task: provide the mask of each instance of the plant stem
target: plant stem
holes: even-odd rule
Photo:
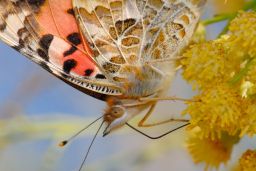
[[[232,20],[237,16],[239,12],[235,12],[237,13],[233,13],[233,14],[229,16],[231,17],[227,19],[227,23],[225,27],[223,29],[218,36],[219,37],[223,36],[222,35],[227,33],[228,31],[229,25],[230,27],[231,20]],[[256,0],[254,0],[246,4],[243,8],[244,11],[251,10],[256,10]]]
[[[254,62],[254,58],[249,58],[244,68],[243,68],[231,79],[229,83],[232,85],[236,84],[237,83],[247,74],[250,69],[250,68]]]
[[[224,14],[222,15],[218,15],[210,19],[209,19],[202,21],[202,24],[206,25],[205,26],[219,22],[227,20],[232,16],[229,14]]]
[[[225,14],[217,15],[210,19],[208,19],[201,22],[205,25],[205,26],[216,23],[220,22],[225,21],[227,20],[228,22],[226,26],[225,26],[221,32],[218,37],[219,37],[227,32],[228,30],[229,25],[231,20],[235,18],[237,16],[238,12],[234,12],[236,13]],[[256,10],[256,0],[252,0],[252,1],[248,3],[244,6],[242,10],[246,11],[249,10]]]

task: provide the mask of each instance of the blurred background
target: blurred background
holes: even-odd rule
[[[64,148],[57,147],[59,142],[69,137],[98,117],[102,115],[105,107],[105,103],[88,96],[67,85],[18,53],[1,42],[0,47],[1,66],[0,72],[0,171],[75,171],[79,168],[90,142],[100,123],[96,123]],[[125,171],[147,171],[164,170],[183,171],[204,170],[204,165],[195,165],[185,146],[186,134],[183,128],[161,139],[155,140],[151,140],[124,126],[124,128],[104,138],[100,134],[97,138],[90,153],[87,161],[84,170]],[[226,12],[229,10],[235,11],[243,7],[244,0],[230,0],[225,4],[224,0],[209,0],[202,19],[209,18],[215,14]],[[153,120],[158,120],[162,118],[168,118],[172,114],[179,114],[185,106],[181,103],[164,102],[160,104],[154,114]],[[194,93],[189,85],[184,82],[178,73],[172,86],[169,94],[185,98],[191,97]],[[236,146],[232,156],[232,160],[227,166],[221,166],[220,170],[226,170],[233,165],[232,161],[235,162],[243,150],[254,146],[245,138],[240,145]],[[215,38],[225,25],[225,21],[207,27],[207,39],[211,39]],[[161,127],[142,130],[152,135],[158,135],[165,132],[170,129],[171,125],[165,125]],[[141,115],[133,120],[133,124],[143,116]]]

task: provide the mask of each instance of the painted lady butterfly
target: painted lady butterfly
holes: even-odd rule
[[[187,45],[194,31],[200,16],[200,9],[207,0],[0,0],[0,39],[54,75],[72,86],[89,95],[107,102],[107,109],[103,116],[103,120],[106,125],[104,135],[122,126],[133,117],[145,109],[149,110],[138,126],[149,126],[158,124],[145,124],[157,101],[164,97],[175,73],[175,62],[181,49]]]

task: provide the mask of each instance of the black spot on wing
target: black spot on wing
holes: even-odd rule
[[[45,35],[40,39],[39,44],[44,50],[48,51],[49,48],[52,41],[53,41],[54,37],[52,34],[47,34]]]
[[[21,39],[19,39],[19,47],[23,48],[24,46],[25,48],[25,42]]]
[[[2,31],[3,32],[6,28],[7,24],[6,26],[6,23],[2,23],[4,24],[0,24],[0,31]]]
[[[68,50],[63,53],[64,58],[66,56],[68,56],[74,53],[77,49],[75,46],[73,46]]]
[[[62,73],[61,72],[61,77],[64,78],[68,78],[68,76],[66,74]]]
[[[46,70],[51,73],[52,73],[51,69],[50,68],[47,64],[48,63],[42,62],[40,62],[39,65]]]
[[[66,60],[63,65],[63,69],[65,73],[70,73],[70,72],[77,64],[77,62],[73,59],[68,59],[70,60]]]
[[[75,13],[73,9],[71,8],[67,10],[67,13],[73,16],[75,16]]]
[[[67,40],[74,45],[78,45],[81,44],[81,39],[79,33],[75,32],[76,33],[72,33],[67,36]]]
[[[44,59],[45,61],[49,61],[49,58],[48,55],[45,53],[46,52],[41,49],[37,49],[37,51],[38,55]]]
[[[21,44],[17,46],[12,46],[12,48],[18,51],[21,51],[22,48],[24,48],[24,45]]]
[[[90,76],[93,72],[93,70],[92,69],[88,69],[86,70],[85,71],[85,76]]]
[[[97,74],[95,77],[95,78],[100,79],[106,79],[106,77],[102,74]]]
[[[23,28],[20,28],[17,33],[18,36],[21,37],[25,34],[26,34],[27,30],[24,26]]]
[[[46,0],[13,0],[10,2],[12,2],[14,6],[23,8],[23,7],[27,8],[28,4],[30,6],[31,10],[35,13],[39,13],[40,11],[41,6],[45,4]]]
[[[44,4],[45,0],[27,0],[28,4],[33,5],[40,6]]]

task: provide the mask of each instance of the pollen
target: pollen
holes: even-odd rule
[[[252,12],[240,12],[240,13],[237,18],[234,19],[231,23],[229,29],[231,36],[234,37],[234,46],[240,50],[242,51],[240,52],[248,53],[249,56],[254,57],[255,57],[256,51],[256,31],[255,33],[256,27],[256,12],[250,11]]]
[[[229,85],[219,85],[213,84],[213,85],[204,90],[198,95],[194,97],[194,100],[198,100],[202,101],[198,103],[192,102],[188,102],[188,106],[184,113],[188,113],[191,117],[191,127],[199,127],[203,130],[201,132],[202,136],[214,140],[220,138],[222,131],[228,132],[231,136],[237,134],[240,130],[239,124],[240,120],[243,115],[242,108],[241,109],[242,100],[237,92],[230,89]]]
[[[225,45],[225,39],[220,39],[222,40],[211,41],[192,45],[183,55],[183,57],[180,62],[183,66],[184,69],[183,76],[188,82],[192,84],[194,88],[203,88],[212,83],[222,82],[229,79],[231,76],[231,72],[229,66],[231,65],[228,58],[226,57],[230,55],[229,47]]]
[[[239,161],[239,164],[238,171],[255,171],[256,167],[256,150],[247,150],[242,156]]]

